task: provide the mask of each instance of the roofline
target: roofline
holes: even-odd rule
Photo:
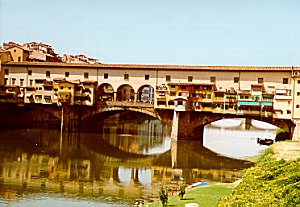
[[[82,69],[90,68],[101,69],[124,69],[135,70],[139,69],[158,70],[194,70],[213,71],[217,70],[218,71],[257,71],[285,71],[300,70],[300,66],[209,66],[201,65],[203,66],[187,65],[167,65],[133,64],[102,64],[104,63],[96,64],[86,64],[70,63],[48,62],[8,62],[6,63],[2,63],[3,66],[8,66],[23,67],[21,66],[30,67],[66,67]]]

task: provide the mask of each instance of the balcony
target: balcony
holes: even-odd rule
[[[274,98],[276,100],[292,100],[292,96],[282,95],[275,95]]]

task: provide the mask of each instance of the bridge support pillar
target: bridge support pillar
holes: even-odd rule
[[[113,101],[116,102],[117,100],[117,92],[114,92],[114,96]]]
[[[296,119],[298,120],[294,120],[294,124],[295,124],[292,135],[292,140],[297,141],[299,141],[300,143],[300,119]]]
[[[63,131],[66,132],[76,131],[80,131],[80,114],[80,109],[76,109],[72,110],[72,108],[68,106],[62,106],[64,107],[62,111],[63,111]]]
[[[134,93],[134,102],[137,102],[137,93]]]
[[[194,117],[193,118],[191,114],[193,112],[179,112],[178,129],[178,139],[190,139],[203,141],[203,138],[204,124],[195,128],[194,127],[192,124],[192,120]],[[199,122],[203,122],[203,120],[199,120]]]

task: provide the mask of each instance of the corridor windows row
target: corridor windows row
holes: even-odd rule
[[[214,76],[210,77],[210,81],[211,83],[215,83],[216,82],[216,78],[217,77]],[[170,75],[166,75],[166,82],[171,82],[171,76]],[[193,76],[188,76],[188,82],[193,82]]]

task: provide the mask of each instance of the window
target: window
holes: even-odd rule
[[[35,79],[35,84],[43,84],[44,82],[44,80],[42,79]]]
[[[169,82],[171,81],[171,76],[170,75],[166,75],[166,81]]]
[[[124,80],[129,80],[129,74],[124,74]]]
[[[69,77],[69,72],[65,72],[65,77]]]
[[[14,52],[16,52],[16,49],[14,49]]]
[[[149,80],[149,75],[145,75],[145,80]]]
[[[14,78],[12,78],[12,85],[15,85],[16,79]]]
[[[46,77],[48,77],[49,79],[50,75],[50,71],[46,71]]]
[[[238,83],[239,81],[239,77],[234,77],[234,83]]]
[[[28,75],[32,76],[30,75],[32,75],[32,70],[28,70]]]
[[[297,96],[300,96],[300,92],[297,92]]]
[[[287,112],[286,110],[287,114],[291,114],[291,110],[287,110]]]
[[[84,78],[87,79],[89,78],[89,73],[87,72],[84,73]]]
[[[215,83],[216,81],[216,77],[212,76],[214,77],[210,77],[210,81],[211,83]]]
[[[263,83],[264,82],[263,78],[258,78],[258,83]]]
[[[181,89],[184,89],[182,90],[186,89],[186,86],[181,86]]]
[[[5,78],[4,81],[4,85],[8,85],[8,78]]]
[[[61,86],[60,89],[63,90],[63,86]]]
[[[297,83],[300,84],[300,80],[298,80]]]
[[[68,87],[68,90],[71,90],[71,87]]]
[[[21,57],[19,56],[18,58],[18,62],[21,62]]]
[[[44,99],[46,103],[51,103],[51,96],[44,96]]]
[[[30,86],[34,85],[33,84],[33,80],[31,78],[30,82]]]
[[[188,82],[192,82],[193,80],[193,76],[188,76]]]
[[[20,79],[20,86],[23,86],[24,82],[24,79]]]
[[[9,70],[7,69],[6,68],[4,74],[7,75],[9,75]]]
[[[288,84],[288,78],[283,78],[283,82],[281,83],[285,84]]]
[[[176,85],[171,85],[171,88],[176,88]]]
[[[296,108],[299,108],[299,104],[298,105],[297,103]]]
[[[52,86],[44,86],[44,91],[52,91]]]
[[[108,73],[104,73],[104,79],[108,79]]]
[[[168,105],[174,105],[174,101],[173,100],[169,100],[171,101],[168,101]]]

